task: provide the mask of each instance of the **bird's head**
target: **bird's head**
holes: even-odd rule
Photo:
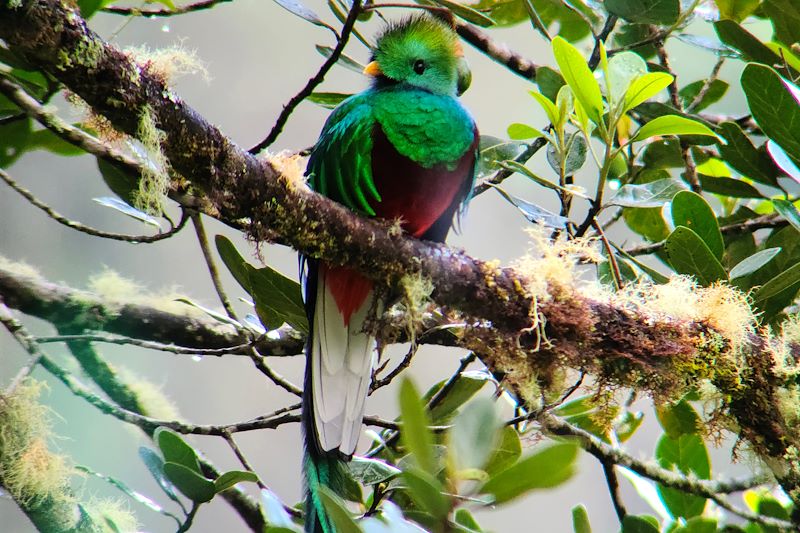
[[[410,17],[398,23],[391,23],[378,39],[371,62],[366,66],[365,73],[373,77],[376,84],[390,84],[403,83],[439,94],[462,94],[469,86],[471,79],[471,73],[463,56],[463,52],[456,33],[446,23],[427,15]]]

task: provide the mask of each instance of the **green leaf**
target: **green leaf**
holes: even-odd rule
[[[626,51],[615,55],[608,61],[608,68],[609,88],[611,96],[614,102],[618,102],[624,97],[632,82],[647,75],[647,63],[635,52]]]
[[[434,406],[430,408],[429,416],[434,424],[441,425],[449,422],[453,415],[458,409],[478,392],[487,382],[491,376],[485,373],[462,373],[453,384],[446,395]],[[441,388],[446,381],[440,381],[429,390],[425,395],[424,399],[427,403]]]
[[[765,151],[756,149],[750,140],[735,122],[725,122],[720,125],[720,133],[727,143],[719,145],[720,154],[729,166],[746,176],[757,182],[773,186],[777,185],[777,178],[780,172]]]
[[[675,115],[664,115],[656,118],[648,122],[638,130],[630,141],[640,141],[654,136],[677,135],[695,135],[716,137],[716,134],[710,129],[698,121]]]
[[[291,13],[315,25],[323,27],[329,27],[329,25],[322,20],[318,14],[298,0],[273,0],[279,5]]]
[[[333,109],[346,99],[352,95],[347,93],[325,92],[314,92],[307,97],[307,100],[320,106],[327,109]]]
[[[735,267],[730,270],[730,279],[734,279],[746,276],[757,271],[774,259],[777,254],[781,252],[781,248],[777,247],[773,248],[768,248],[752,255],[739,262]]]
[[[488,27],[496,25],[494,21],[479,11],[469,6],[450,0],[432,0],[433,3],[440,5],[450,10],[452,13],[466,21],[481,27]]]
[[[163,427],[158,427],[154,433],[153,439],[159,447],[164,458],[165,462],[175,463],[183,466],[199,474],[201,473],[200,468],[195,450],[178,435],[172,431]]]
[[[746,18],[751,15],[760,4],[760,0],[715,0],[715,3],[719,11],[720,19],[730,19],[736,22],[741,22]]]
[[[28,117],[20,120],[16,120],[4,125],[0,125],[0,168],[9,168],[28,148],[28,141],[32,131],[31,121]]]
[[[546,66],[541,66],[536,68],[536,82],[542,95],[549,99],[552,102],[554,102],[561,87],[567,83],[558,71]]]
[[[729,87],[728,83],[719,79],[715,79],[711,83],[706,92],[697,105],[691,111],[696,113],[701,111],[720,100],[726,93]],[[679,91],[679,95],[684,106],[687,107],[693,102],[705,85],[706,80],[699,80],[685,86]]]
[[[402,420],[401,439],[406,449],[412,454],[421,470],[427,472],[437,472],[437,466],[433,451],[433,437],[429,428],[430,422],[424,406],[413,382],[406,377],[401,384],[399,401]]]
[[[798,287],[800,283],[800,263],[797,263],[766,283],[754,293],[753,298],[756,302],[761,302],[779,294],[784,291]]]
[[[775,36],[786,45],[790,46],[795,43],[800,42],[800,7],[795,0],[765,0],[763,4],[763,8],[767,15],[771,19],[774,28]]]
[[[572,511],[573,533],[592,533],[591,527],[587,510],[583,504],[573,507]]]
[[[324,485],[320,485],[319,490],[321,500],[334,526],[337,533],[361,533],[361,530],[342,501],[331,489]]]
[[[520,123],[513,123],[508,126],[507,131],[509,137],[514,140],[522,140],[540,137],[543,135],[541,131],[531,126]]]
[[[627,411],[618,422],[615,422],[614,431],[619,442],[626,442],[638,429],[641,425],[644,419],[644,413],[640,412],[632,413],[634,412]]]
[[[542,94],[535,91],[530,91],[531,94],[545,112],[549,121],[554,125],[560,123],[561,119],[559,110],[551,100]]]
[[[140,447],[138,452],[140,457],[159,486],[171,500],[180,503],[175,491],[175,487],[166,477],[164,470],[164,461],[156,452],[149,448],[145,447]]]
[[[715,31],[722,42],[731,47],[741,52],[746,59],[769,65],[775,64],[780,62],[780,57],[778,56],[753,35],[744,29],[738,24],[730,20],[720,20],[714,24]]]
[[[747,64],[741,76],[741,83],[754,118],[766,135],[777,143],[796,161],[800,162],[800,104],[787,86],[785,81],[772,69],[763,65],[753,64]]]
[[[653,24],[666,26],[674,24],[677,21],[680,14],[680,7],[679,0],[606,0],[605,6],[608,11],[632,23]]]
[[[342,53],[337,61],[337,64],[361,75],[366,66],[343,53]],[[323,57],[328,58],[333,54],[333,48],[328,46],[316,45],[315,48]]]
[[[647,73],[635,79],[628,88],[625,94],[623,110],[626,112],[650,99],[671,84],[674,79],[672,75],[661,72],[655,72],[651,73]]]
[[[542,224],[548,227],[559,229],[565,228],[568,219],[515,196],[511,195],[499,186],[494,186],[494,189],[498,191],[507,201],[519,209],[528,221],[537,224]],[[506,167],[519,171],[535,181],[545,186],[552,185],[551,183],[534,175],[525,166],[509,160]],[[558,186],[549,187],[558,190]]]
[[[76,156],[86,154],[84,150],[68,142],[48,129],[40,129],[32,133],[28,138],[28,150],[39,149],[43,149],[62,156]]]
[[[487,176],[500,168],[500,162],[508,160],[513,160],[526,150],[527,144],[521,141],[506,140],[491,136],[481,134],[479,144],[479,158],[477,164],[475,179],[477,180]]]
[[[700,431],[701,423],[700,418],[695,409],[685,399],[673,404],[668,404],[656,407],[656,413],[658,420],[664,431],[670,438],[676,439],[685,434],[696,434]]]
[[[791,178],[800,184],[800,168],[785,151],[782,147],[770,139],[765,144],[766,150],[769,155],[777,166],[787,174]]]
[[[500,441],[493,451],[491,456],[483,469],[488,475],[493,475],[509,467],[517,461],[521,455],[521,444],[516,428],[509,426],[502,428]]]
[[[658,441],[655,454],[660,466],[667,469],[675,468],[686,475],[690,474],[702,479],[709,479],[711,470],[708,454],[705,444],[700,436],[696,434],[685,434],[676,439],[672,438],[665,434]],[[669,511],[674,517],[690,518],[702,514],[706,504],[705,498],[660,485],[656,487],[662,500]]]
[[[78,6],[80,10],[81,17],[87,20],[91,18],[97,11],[109,4],[113,3],[113,0],[78,0]]]
[[[627,515],[623,518],[621,533],[659,533],[658,522],[653,523],[652,518],[654,517],[646,516],[641,516]]]
[[[686,524],[671,531],[671,533],[716,533],[718,522],[716,518],[700,516],[695,516],[686,521]],[[735,530],[731,531],[726,526],[725,533],[735,533]]]
[[[455,523],[464,527],[471,531],[479,532],[483,531],[478,523],[467,508],[460,508],[455,511],[454,518]]]
[[[599,86],[581,53],[572,45],[561,37],[556,37],[552,43],[553,53],[562,75],[571,89],[574,96],[581,104],[591,120],[596,124],[601,124],[603,113],[603,101]]]
[[[776,199],[771,201],[776,211],[796,229],[800,230],[800,213],[796,207],[788,200]]]
[[[694,276],[701,286],[708,286],[717,281],[727,279],[727,275],[723,267],[702,239],[691,229],[682,226],[676,228],[667,238],[664,249],[670,264],[677,273]]]
[[[573,476],[575,469],[575,462],[578,450],[578,446],[572,443],[560,443],[545,448],[524,458],[512,466],[494,475],[481,487],[480,492],[493,495],[496,503],[504,503],[524,494],[530,490],[552,488],[565,482]]]
[[[699,174],[699,179],[703,190],[710,193],[736,198],[761,198],[762,196],[758,189],[746,182],[736,178],[711,176],[703,174]]]
[[[467,404],[453,420],[453,425],[448,434],[449,442],[448,452],[452,457],[459,470],[482,469],[486,463],[495,445],[502,423],[496,412],[494,401],[487,397],[480,397]]]
[[[577,132],[573,135],[573,139],[569,146],[564,163],[564,175],[568,176],[572,175],[580,169],[585,163],[587,155],[587,148],[586,143],[581,135]],[[555,173],[560,175],[561,160],[552,144],[548,144],[546,155],[548,162]]]
[[[181,464],[171,462],[167,461],[164,466],[165,473],[169,480],[188,498],[196,503],[204,503],[210,501],[216,493],[214,483],[195,471]]]
[[[684,226],[694,231],[705,243],[717,259],[721,260],[724,249],[723,239],[717,219],[713,210],[703,197],[691,191],[679,191],[672,200],[671,209],[672,219],[675,227]]]
[[[135,175],[115,166],[102,159],[98,158],[96,160],[98,168],[105,183],[112,192],[129,205],[135,202],[139,188],[138,184],[139,178]]]
[[[422,471],[415,468],[411,468],[402,472],[402,478],[408,488],[408,493],[416,505],[432,515],[435,519],[440,520],[447,516],[450,510],[450,502],[448,497],[444,493],[444,488],[440,482],[432,475],[427,471]]]
[[[354,456],[347,465],[353,478],[360,483],[364,485],[373,485],[387,481],[394,478],[402,471],[384,461],[378,459]]]
[[[236,280],[249,295],[253,298],[259,318],[264,326],[269,329],[274,329],[279,327],[285,322],[300,331],[308,333],[308,324],[299,284],[267,266],[260,268],[256,268],[245,261],[230,240],[220,234],[214,238],[217,250],[223,262]]]
[[[230,488],[241,482],[252,482],[254,483],[258,481],[258,477],[255,473],[247,471],[228,471],[217,478],[214,482],[214,489],[216,493],[221,492]]]
[[[665,178],[642,184],[627,184],[621,187],[614,196],[609,200],[608,204],[626,207],[660,207],[671,201],[675,195],[687,189],[686,184],[681,180],[673,178]]]

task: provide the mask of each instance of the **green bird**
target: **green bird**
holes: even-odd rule
[[[417,238],[443,243],[457,213],[463,208],[472,190],[479,134],[471,116],[456,98],[469,86],[470,76],[457,35],[447,23],[425,14],[388,25],[377,40],[372,59],[364,71],[372,80],[370,88],[343,101],[330,115],[311,153],[306,172],[311,188],[362,215],[400,221],[403,231]],[[331,533],[335,531],[320,499],[320,485],[341,494],[343,463],[351,459],[360,436],[365,403],[377,354],[375,339],[365,332],[365,320],[370,312],[381,307],[373,295],[373,281],[352,269],[304,257],[302,272],[306,308],[310,326],[303,400],[303,428],[305,436],[306,532]]]

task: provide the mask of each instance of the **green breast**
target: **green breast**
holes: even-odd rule
[[[389,140],[398,152],[426,168],[430,168],[439,164],[445,164],[450,171],[468,148],[472,145],[474,138],[474,124],[470,115],[455,98],[408,87],[399,86],[386,89],[377,90],[372,94],[374,115]]]

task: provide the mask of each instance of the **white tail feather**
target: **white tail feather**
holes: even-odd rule
[[[371,307],[373,298],[371,291],[363,304],[351,316],[349,326],[345,327],[344,320],[324,279],[324,272],[319,272],[313,330],[314,338],[311,346],[313,402],[315,427],[322,451],[339,450],[347,456],[354,452],[360,435],[365,403],[376,353],[375,339],[363,332],[364,321]]]

